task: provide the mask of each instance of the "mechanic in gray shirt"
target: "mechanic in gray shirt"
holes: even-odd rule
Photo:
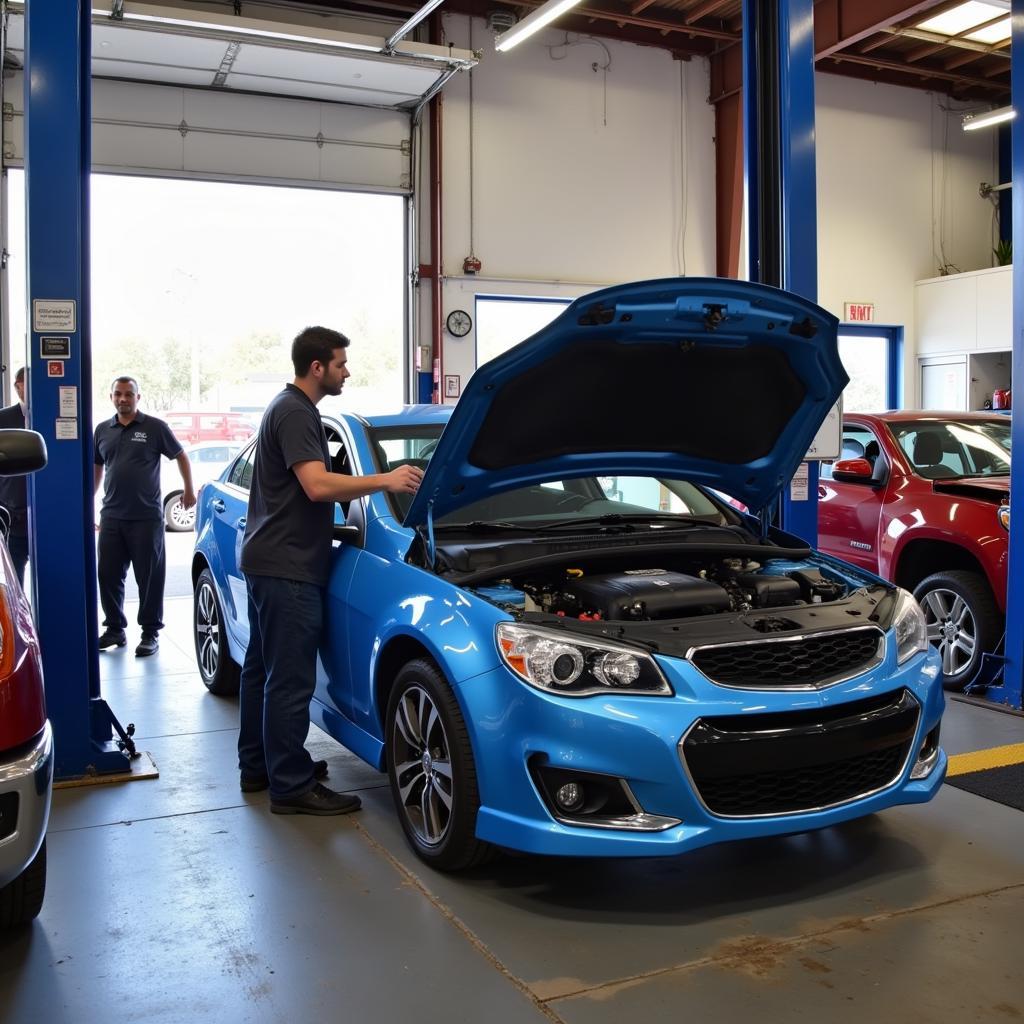
[[[269,788],[272,813],[329,815],[348,813],[361,807],[358,796],[333,791],[317,781],[327,776],[327,761],[313,761],[304,745],[310,726],[309,707],[315,688],[317,654],[324,623],[325,590],[330,571],[335,502],[347,502],[378,491],[414,494],[422,478],[422,470],[406,465],[387,473],[357,477],[331,472],[328,446],[317,404],[328,395],[338,396],[349,373],[346,366],[348,338],[325,327],[308,327],[295,338],[291,354],[296,377],[269,403],[259,428],[240,565],[246,579],[250,636],[240,680],[239,770],[241,790],[248,793]]]
[[[112,382],[111,399],[117,411],[112,418],[97,425],[94,436],[94,492],[106,479],[100,518],[97,558],[99,588],[105,629],[98,642],[100,649],[125,646],[124,584],[129,564],[133,565],[139,593],[138,621],[143,634],[134,654],[141,658],[158,652],[158,632],[163,626],[162,615],[166,569],[163,510],[160,487],[161,456],[177,460],[183,483],[182,505],[188,509],[196,504],[188,456],[166,422],[138,410],[141,393],[136,379],[125,375]]]

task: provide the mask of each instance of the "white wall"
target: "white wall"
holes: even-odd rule
[[[960,115],[942,110],[939,106],[957,106],[946,98],[920,91],[862,82],[829,74],[817,74],[816,81],[819,302],[842,318],[844,302],[874,302],[876,322],[905,326],[904,368],[905,404],[912,406],[917,400],[915,338],[915,281],[938,275],[943,262],[964,272],[992,266],[992,206],[978,196],[979,183],[996,181],[993,132],[963,133]]]
[[[481,20],[468,18],[452,14],[443,19],[448,42],[483,50],[483,59],[473,74],[474,141],[473,248],[484,265],[480,276],[465,278],[461,264],[470,251],[469,120],[469,77],[460,74],[447,86],[444,99],[443,310],[469,307],[474,294],[579,295],[610,283],[666,276],[714,274],[714,112],[707,102],[708,74],[706,61],[677,62],[665,51],[602,40],[612,61],[607,74],[599,68],[609,61],[604,47],[586,39],[569,48],[559,47],[566,34],[545,30],[504,55],[493,51],[493,37]],[[444,372],[468,376],[473,368],[474,338],[457,339],[444,335]],[[422,338],[429,339],[429,295],[424,287],[420,319]]]

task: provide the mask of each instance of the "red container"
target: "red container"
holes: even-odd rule
[[[992,404],[993,410],[1009,410],[1011,407],[1011,389],[997,389],[993,391]]]

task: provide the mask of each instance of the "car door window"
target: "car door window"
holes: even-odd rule
[[[244,452],[239,457],[232,468],[227,482],[245,490],[250,489],[253,469],[253,459],[256,445],[253,445]]]
[[[843,460],[859,458],[865,459],[874,467],[877,460],[880,456],[881,449],[874,432],[870,429],[861,425],[852,423],[845,423],[843,429],[842,444],[839,460]],[[821,462],[820,469],[820,480],[832,480],[833,462]]]

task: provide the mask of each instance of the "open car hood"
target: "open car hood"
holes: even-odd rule
[[[629,474],[685,479],[723,491],[756,510],[768,504],[792,477],[820,426],[848,382],[837,352],[837,318],[812,302],[773,287],[730,279],[678,278],[614,286],[575,300],[558,318],[530,338],[476,370],[465,389],[435,449],[404,522],[414,527],[497,493],[556,479]]]

